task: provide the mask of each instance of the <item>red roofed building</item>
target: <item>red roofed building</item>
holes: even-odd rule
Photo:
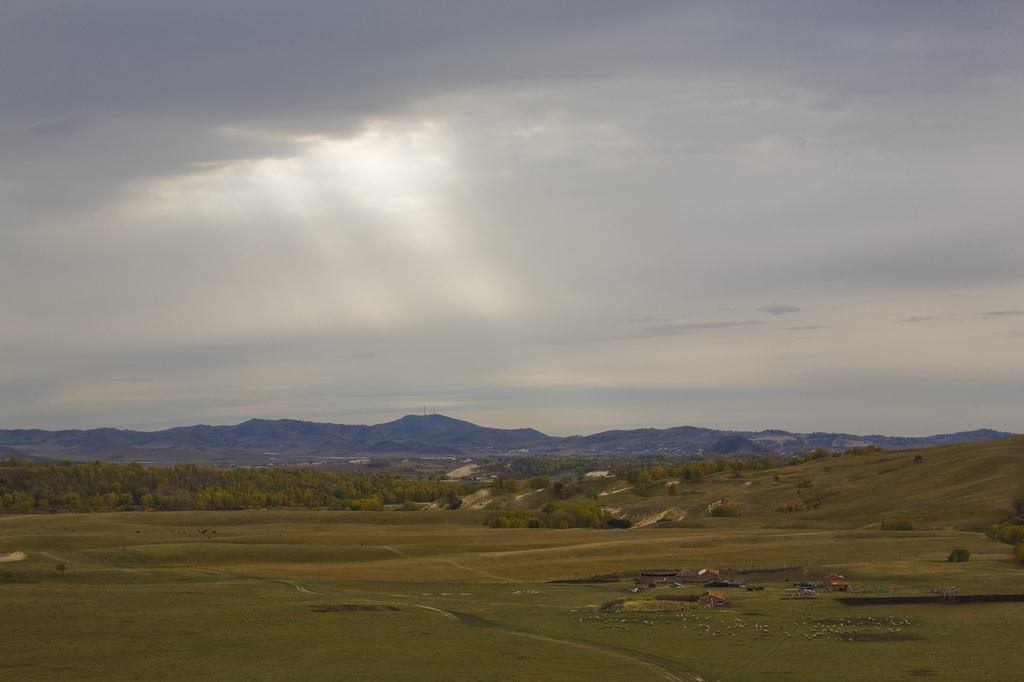
[[[710,568],[705,568],[698,571],[698,577],[703,580],[711,580],[716,579],[720,577],[720,573],[718,570]]]
[[[703,593],[698,600],[699,607],[708,608],[716,608],[725,606],[725,598],[723,594],[709,590]]]
[[[824,577],[821,586],[824,591],[849,591],[849,581],[841,575],[833,574],[829,574]]]

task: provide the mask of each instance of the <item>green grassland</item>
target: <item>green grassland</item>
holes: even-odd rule
[[[488,496],[479,509],[361,512],[270,510],[8,515],[0,518],[0,556],[23,551],[26,559],[0,563],[0,677],[15,680],[609,680],[837,681],[930,679],[991,680],[1017,679],[1024,628],[1024,603],[844,606],[828,593],[811,600],[793,600],[792,579],[836,570],[859,586],[884,586],[888,595],[925,595],[935,586],[956,586],[960,593],[1024,593],[1024,571],[1011,556],[1012,548],[977,531],[1006,517],[1022,478],[1023,439],[1008,439],[988,444],[824,459],[773,471],[716,474],[669,497],[658,482],[647,497],[634,496],[619,479],[588,483],[600,488],[599,503],[641,520],[671,509],[680,520],[627,529],[492,529],[483,525],[490,504],[544,504],[551,491]],[[699,593],[697,585],[627,594],[630,583],[558,584],[549,581],[644,568],[699,568],[707,565],[736,572],[764,592],[723,589],[734,606],[713,610],[600,613],[597,607],[610,600]],[[709,518],[706,505],[723,497],[739,507],[739,518]],[[812,493],[823,497],[817,510],[783,513],[775,510]],[[398,610],[317,612],[314,605],[387,605]],[[880,531],[879,522],[894,514],[912,519],[914,531]],[[952,564],[945,559],[955,546],[970,549],[971,561]]]

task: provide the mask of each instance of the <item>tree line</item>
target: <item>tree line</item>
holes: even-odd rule
[[[28,513],[45,510],[66,510],[79,512],[151,509],[161,511],[199,510],[222,510],[279,507],[329,508],[335,510],[377,510],[386,504],[432,502],[439,499],[457,499],[478,489],[479,485],[410,479],[392,474],[358,475],[304,468],[219,469],[188,464],[165,467],[146,467],[136,463],[124,465],[99,461],[76,465],[69,461],[57,464],[29,462],[0,458],[0,506],[5,512]]]
[[[1003,524],[991,526],[986,534],[991,538],[1014,546],[1013,553],[1020,563],[1024,563],[1024,518],[1017,517]]]

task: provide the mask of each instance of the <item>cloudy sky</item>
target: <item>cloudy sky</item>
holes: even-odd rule
[[[156,428],[197,423],[228,424],[258,417],[373,424],[428,409],[493,427],[535,427],[558,436],[627,427],[684,425],[920,435],[987,427],[1024,432],[1024,4],[1013,2],[347,2],[15,2],[0,6],[0,428]]]

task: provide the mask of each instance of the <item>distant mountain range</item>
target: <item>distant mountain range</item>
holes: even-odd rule
[[[232,426],[192,426],[149,432],[104,428],[89,430],[0,430],[0,457],[19,456],[52,459],[158,462],[187,462],[212,464],[295,461],[330,458],[400,456],[415,457],[503,454],[562,456],[662,453],[675,456],[705,456],[711,453],[732,457],[762,454],[788,455],[821,447],[836,451],[858,446],[875,445],[888,449],[902,449],[991,440],[1015,434],[988,429],[916,438],[817,432],[806,434],[774,430],[752,432],[719,430],[689,426],[661,429],[613,430],[587,436],[552,437],[533,429],[494,429],[436,414],[406,416],[397,420],[372,426],[256,419]]]

